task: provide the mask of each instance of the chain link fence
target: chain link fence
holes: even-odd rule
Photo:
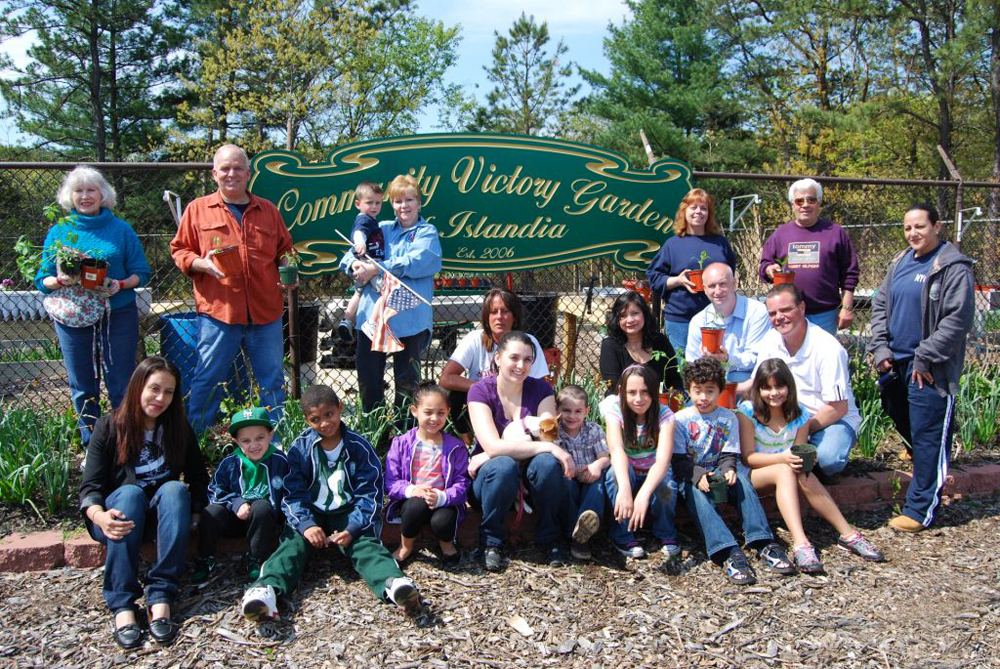
[[[507,287],[518,293],[525,307],[525,329],[539,338],[554,373],[579,378],[597,373],[599,350],[611,304],[625,282],[646,277],[620,269],[607,260],[596,260],[526,272],[474,275],[443,272],[437,279],[434,337],[423,362],[423,378],[437,378],[460,337],[477,326],[484,292],[489,287]],[[0,164],[0,281],[0,401],[35,408],[68,406],[69,392],[55,332],[33,285],[19,274],[13,245],[22,234],[41,245],[47,229],[41,210],[51,202],[70,164]],[[161,195],[166,189],[179,194],[185,203],[214,189],[207,164],[97,164],[120,194],[115,213],[130,223],[140,237],[152,272],[148,286],[140,291],[141,337],[138,355],[165,354],[187,374],[195,368],[194,303],[190,281],[175,268],[168,249],[176,225]],[[954,207],[956,188],[952,182],[824,180],[823,215],[847,228],[858,254],[862,272],[857,292],[857,315],[852,331],[840,333],[846,344],[858,343],[868,332],[870,298],[895,254],[905,247],[901,226],[903,213],[914,202],[942,203],[946,238],[955,241]],[[717,215],[739,258],[738,285],[742,293],[759,298],[769,288],[757,280],[757,264],[764,239],[789,217],[786,188],[795,177],[695,173],[695,183],[715,196]],[[302,387],[315,382],[328,383],[350,399],[357,391],[353,345],[341,342],[335,332],[352,286],[341,274],[302,278],[297,297],[298,373]],[[977,306],[976,327],[970,339],[970,356],[1000,363],[1000,285],[998,219],[985,216],[990,184],[964,185],[963,200],[967,209],[962,227],[961,250],[976,260]],[[238,359],[227,387],[244,391],[251,387],[247,366]],[[293,375],[286,337],[286,363],[290,382]]]

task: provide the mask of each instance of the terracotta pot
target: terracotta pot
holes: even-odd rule
[[[444,288],[453,288],[454,284],[454,279],[451,277],[444,277],[442,280],[442,284]]]
[[[725,330],[721,328],[707,327],[701,327],[702,342],[703,347],[711,353],[720,353],[724,337]]]
[[[470,280],[470,286],[473,288],[479,288],[481,284],[481,280],[480,277],[472,277]]]
[[[83,288],[92,290],[102,286],[106,277],[108,266],[107,261],[91,258],[86,258],[82,261],[81,284]]]
[[[775,271],[773,275],[773,285],[790,284],[794,283],[795,271]]]
[[[683,398],[678,392],[661,392],[659,395],[659,403],[663,406],[667,406],[671,411],[675,413],[679,411],[683,408]]]
[[[279,270],[280,283],[284,286],[290,286],[296,284],[298,281],[298,271],[297,266],[291,265],[289,266],[279,266],[278,270]]]
[[[736,409],[736,393],[737,383],[731,383],[726,384],[725,388],[720,396],[719,405],[729,409]]]
[[[238,246],[234,245],[217,250],[212,254],[213,260],[218,268],[228,278],[236,277],[242,275],[243,266]]]
[[[457,287],[461,289],[462,289],[466,288],[467,282],[467,278],[465,277],[460,277],[456,279]]]
[[[703,270],[689,270],[689,279],[693,282],[695,291],[700,292],[704,292],[703,275]]]
[[[442,288],[442,279],[438,277],[435,277],[433,281],[434,288],[438,290]]]

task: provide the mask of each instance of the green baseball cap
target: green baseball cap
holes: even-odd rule
[[[266,409],[262,407],[256,407],[251,409],[243,409],[233,414],[228,431],[235,439],[238,429],[250,426],[263,426],[273,430],[273,427]]]

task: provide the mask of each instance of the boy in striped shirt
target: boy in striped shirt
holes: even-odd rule
[[[371,444],[363,437],[347,428],[341,421],[343,406],[333,389],[326,386],[312,386],[302,394],[301,406],[309,427],[294,441],[288,452],[289,473],[285,480],[286,494],[282,506],[288,522],[278,548],[261,568],[261,576],[243,596],[243,613],[250,621],[277,617],[276,594],[289,594],[297,585],[311,550],[337,545],[377,597],[393,602],[412,616],[421,613],[422,605],[416,586],[402,572],[380,540],[383,486],[380,462]]]

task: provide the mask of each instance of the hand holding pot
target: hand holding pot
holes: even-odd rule
[[[208,274],[218,279],[223,279],[227,277],[215,264],[210,257],[212,252],[210,250],[204,257],[195,259],[191,264],[190,269],[194,271]]]
[[[121,290],[122,282],[118,280],[109,278],[106,277],[102,286],[96,287],[93,291],[103,298],[108,298],[116,294]]]

